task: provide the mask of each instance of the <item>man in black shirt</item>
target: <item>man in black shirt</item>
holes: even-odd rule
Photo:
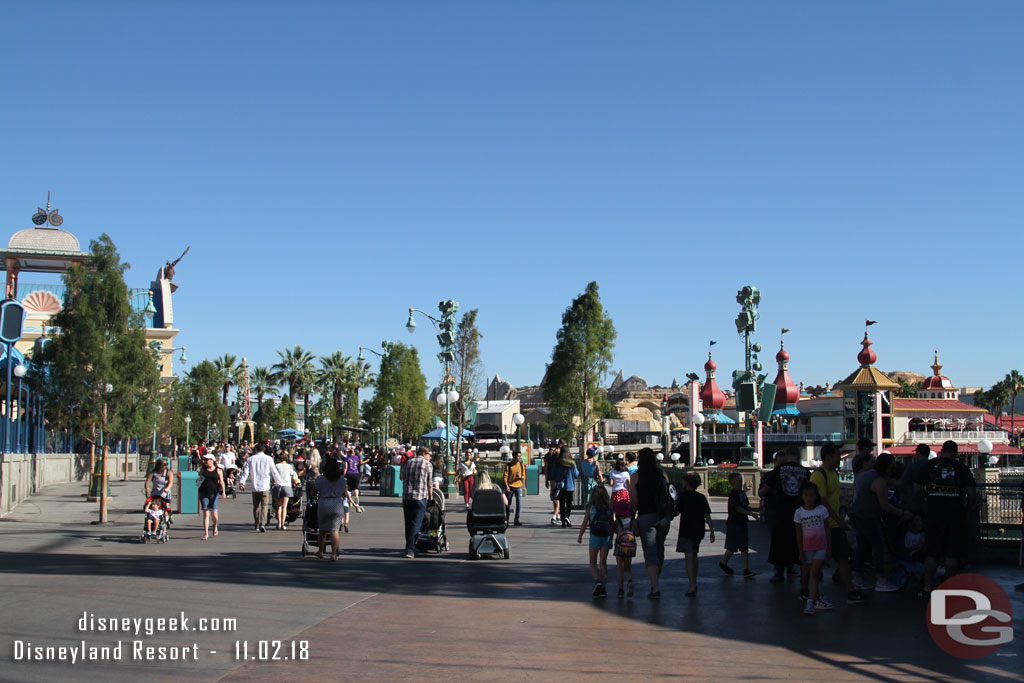
[[[958,565],[958,558],[966,555],[968,540],[967,522],[968,508],[974,502],[976,482],[969,468],[958,460],[958,444],[949,439],[943,445],[939,456],[931,460],[922,468],[917,480],[917,492],[926,497],[925,556],[925,585],[921,595],[927,595],[933,588],[939,558],[944,558],[947,576],[955,575]]]
[[[800,485],[809,480],[810,472],[800,464],[800,452],[794,447],[788,447],[784,459],[780,465],[766,474],[763,480],[764,491],[776,497],[776,510],[772,530],[771,542],[768,561],[775,566],[775,574],[770,580],[773,584],[782,582],[787,568],[792,572],[793,566],[800,561],[793,524],[793,516],[797,508],[801,506]]]

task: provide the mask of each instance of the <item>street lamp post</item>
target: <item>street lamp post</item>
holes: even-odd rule
[[[451,459],[451,405],[458,402],[459,398],[459,394],[455,389],[450,389],[446,391],[442,388],[436,398],[437,405],[445,407],[445,434],[446,464],[450,471],[454,468],[454,464]],[[460,433],[456,434],[456,438],[461,442],[461,429]]]
[[[157,408],[157,416],[154,422],[153,435],[152,449],[152,453],[155,455],[157,451],[157,440],[158,436],[157,433],[159,421],[159,417],[163,410],[162,406],[158,405]]]
[[[192,419],[188,414],[185,418],[186,428],[186,449],[190,449],[190,426]]]
[[[13,372],[14,376],[18,379],[18,391],[17,395],[19,419],[16,419],[15,425],[16,429],[15,440],[17,447],[20,452],[25,452],[22,448],[22,440],[21,435],[22,431],[21,426],[20,414],[23,410],[22,394],[23,380],[26,373],[26,369],[24,365],[20,364],[14,367]],[[27,412],[26,414],[26,431],[27,429]]]
[[[417,312],[425,316],[434,326],[438,333],[437,338],[441,351],[438,356],[444,367],[444,377],[440,385],[441,392],[445,395],[446,423],[450,424],[450,404],[459,401],[459,396],[455,389],[455,382],[451,370],[451,366],[455,358],[454,346],[455,342],[455,314],[459,308],[458,302],[451,300],[444,300],[439,303],[438,308],[442,317],[438,319],[419,309],[410,308],[406,326],[407,330],[411,333],[415,333],[416,323],[413,314]],[[454,472],[454,464],[451,452],[451,441],[448,437],[445,441],[446,465],[448,472]],[[446,435],[450,438],[450,426]],[[458,438],[462,439],[459,433]]]
[[[521,449],[521,438],[522,426],[525,421],[525,417],[520,413],[515,413],[512,418],[514,423],[516,427],[517,447]]]
[[[385,446],[390,435],[390,416],[394,413],[392,406],[389,404],[384,407],[384,416],[385,420],[383,437]]]
[[[740,466],[753,466],[757,464],[753,454],[755,450],[751,443],[752,415],[757,411],[757,387],[763,384],[764,376],[755,377],[754,373],[763,370],[763,365],[757,360],[757,355],[762,349],[761,344],[751,343],[751,333],[756,331],[756,322],[758,318],[757,308],[761,300],[759,288],[747,285],[737,293],[736,300],[741,306],[741,311],[735,322],[738,333],[744,335],[745,361],[745,371],[735,371],[733,377],[733,385],[737,398],[737,410],[745,414],[745,442],[741,449]]]
[[[322,421],[323,429],[325,444],[327,443],[329,434],[329,427],[331,423],[331,419],[329,417],[325,417]]]
[[[702,413],[698,412],[693,415],[692,420],[693,429],[691,431],[691,438],[696,438],[696,458],[693,466],[704,466],[702,451],[702,426],[706,419]]]

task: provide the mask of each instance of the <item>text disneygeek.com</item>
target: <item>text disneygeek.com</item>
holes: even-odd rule
[[[211,649],[205,642],[203,648],[197,643],[166,645],[153,644],[139,638],[171,633],[204,632],[232,632],[237,630],[237,618],[189,617],[183,612],[171,617],[102,617],[85,611],[77,621],[77,632],[82,633],[122,634],[131,639],[101,642],[95,642],[83,639],[72,643],[41,642],[15,639],[13,643],[12,659],[16,661],[35,662],[67,662],[73,664],[81,662],[164,661],[197,661],[207,656],[228,657],[236,661],[268,661],[307,660],[309,656],[309,642],[304,640],[235,640],[219,650]]]

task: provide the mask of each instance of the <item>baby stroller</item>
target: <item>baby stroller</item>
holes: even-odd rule
[[[147,543],[151,541],[161,543],[165,543],[169,541],[169,535],[168,528],[172,522],[170,508],[165,498],[161,496],[152,496],[147,498],[143,506],[144,522],[143,530],[140,538],[140,542]],[[155,528],[152,532],[147,531],[148,511],[152,502],[158,502],[163,514],[157,521]]]
[[[439,489],[431,488],[431,498],[428,500],[421,529],[416,539],[416,550],[423,552],[433,551],[439,554],[448,550],[445,521],[445,496]]]
[[[315,486],[310,481],[306,488],[304,499],[305,503],[302,515],[303,520],[302,529],[302,538],[301,555],[305,557],[319,547],[318,500],[318,492]]]
[[[498,489],[480,489],[473,496],[472,505],[467,514],[467,528],[471,536],[469,546],[469,559],[474,560],[479,559],[482,554],[501,554],[505,560],[510,557],[510,550],[505,532],[507,527],[505,495]]]

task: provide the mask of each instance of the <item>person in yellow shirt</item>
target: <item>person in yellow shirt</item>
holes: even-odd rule
[[[827,524],[829,530],[832,554],[837,567],[839,576],[847,591],[848,603],[862,603],[865,597],[852,581],[850,569],[850,550],[846,533],[849,528],[839,513],[840,507],[840,482],[838,472],[841,459],[840,451],[837,445],[829,443],[823,446],[820,455],[822,466],[811,474],[810,480],[818,489],[822,503],[829,512]]]
[[[522,526],[520,519],[525,480],[525,467],[522,462],[521,452],[517,446],[511,457],[511,461],[505,465],[504,478],[508,491],[508,505],[506,511],[506,524],[508,524],[508,518],[511,512],[513,498],[515,502],[515,509],[514,526]]]

